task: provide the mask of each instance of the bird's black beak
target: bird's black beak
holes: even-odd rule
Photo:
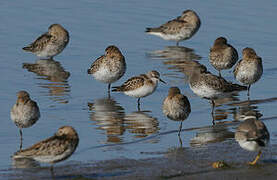
[[[166,84],[165,80],[164,82],[160,77],[159,79],[162,83]]]

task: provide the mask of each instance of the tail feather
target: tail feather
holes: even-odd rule
[[[156,32],[160,32],[160,28],[146,28],[145,32],[147,33]]]
[[[122,91],[122,88],[119,86],[115,86],[113,87],[112,88],[112,92],[118,92]]]
[[[236,91],[242,91],[247,90],[247,86],[243,86],[238,84],[232,84],[232,89],[234,89]]]
[[[26,51],[32,51],[33,50],[32,46],[28,46],[21,48]]]

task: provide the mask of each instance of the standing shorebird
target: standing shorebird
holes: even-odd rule
[[[32,159],[40,162],[52,164],[51,167],[51,172],[53,176],[53,164],[56,163],[66,159],[70,157],[76,149],[78,145],[79,139],[78,135],[74,128],[70,126],[64,126],[59,128],[57,132],[51,137],[41,141],[35,144],[28,148],[21,150],[17,152],[13,155],[13,159],[17,159],[24,158]]]
[[[92,75],[95,79],[104,83],[108,83],[108,91],[110,94],[110,89],[111,83],[113,83],[121,78],[124,74],[126,70],[126,66],[125,59],[120,50],[116,46],[113,45],[109,46],[105,49],[105,55],[103,55],[98,58],[92,63],[91,67],[87,70],[88,74],[92,74]]]
[[[163,104],[163,113],[170,119],[176,121],[181,121],[178,133],[178,136],[180,136],[180,134],[182,127],[182,123],[189,115],[191,111],[191,108],[190,103],[187,97],[182,94],[181,93],[179,88],[177,87],[172,87],[169,89],[168,96],[164,99]]]
[[[216,39],[213,46],[210,50],[209,58],[210,60],[211,65],[217,70],[219,71],[219,76],[221,76],[221,70],[233,68],[231,67],[237,62],[238,58],[238,54],[236,49],[229,44],[227,43],[227,39],[223,37],[220,37]]]
[[[36,102],[30,99],[28,92],[24,91],[19,91],[17,94],[17,99],[16,103],[12,108],[10,114],[10,116],[12,120],[16,125],[19,129],[20,135],[20,149],[22,149],[22,128],[27,128],[31,126],[36,123],[36,122],[40,117],[40,111],[38,106]]]
[[[243,56],[242,60],[239,61],[234,70],[234,75],[236,79],[245,85],[248,85],[248,89],[247,87],[248,92],[247,94],[249,97],[250,86],[256,82],[260,79],[263,73],[263,68],[262,61],[261,57],[257,56],[256,51],[255,53],[254,49],[250,48],[246,47],[248,48],[244,48],[242,52]]]
[[[140,111],[140,98],[145,97],[151,94],[156,90],[158,83],[158,81],[165,83],[160,77],[160,76],[159,72],[152,70],[154,71],[150,71],[146,74],[142,74],[138,76],[133,77],[129,79],[120,86],[115,86],[112,91],[118,92],[122,92],[127,95],[133,97],[138,98],[137,102],[138,104],[138,108]]]
[[[247,119],[239,125],[236,131],[235,136],[236,141],[238,141],[239,145],[244,149],[250,151],[258,151],[258,155],[256,157],[254,161],[248,163],[251,165],[255,165],[260,157],[262,152],[261,153],[261,149],[267,145],[270,139],[270,135],[265,125],[262,121],[258,120],[257,120],[255,116],[249,116],[251,117],[247,117]]]
[[[146,33],[158,36],[164,39],[165,40],[170,40],[175,41],[178,43],[176,44],[178,47],[179,42],[191,38],[198,30],[201,24],[200,18],[198,16],[193,10],[187,10],[182,13],[182,15],[172,20],[171,20],[157,28],[146,28]]]
[[[67,30],[59,24],[53,24],[48,28],[48,32],[47,32],[43,34],[34,41],[34,42],[29,45],[25,47],[23,47],[23,50],[33,53],[39,57],[48,58],[52,59],[55,56],[62,52],[63,50],[67,45],[69,41],[69,34]]]
[[[212,107],[212,112],[211,112],[213,119],[213,124],[214,122],[214,108],[215,104],[214,100],[221,98],[230,96],[233,92],[245,90],[247,89],[247,87],[236,84],[232,84],[232,83],[227,81],[223,78],[212,74],[208,72],[204,72],[199,68],[194,67],[189,73],[189,85],[191,89],[194,93],[202,98],[208,99],[211,101]]]

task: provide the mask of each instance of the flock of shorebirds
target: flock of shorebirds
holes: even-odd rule
[[[209,57],[211,65],[219,72],[219,76],[209,73],[206,68],[201,66],[193,67],[188,71],[189,82],[189,86],[194,93],[202,98],[210,100],[212,105],[212,114],[214,109],[214,100],[225,96],[236,91],[240,91],[247,90],[249,97],[250,86],[259,80],[263,74],[262,60],[252,48],[245,48],[242,52],[242,59],[237,63],[239,57],[235,48],[229,44],[225,37],[220,37],[215,40],[210,52]],[[79,140],[77,132],[70,126],[63,126],[51,137],[45,140],[39,142],[28,148],[22,150],[22,128],[26,128],[32,126],[40,117],[40,111],[36,102],[31,99],[27,91],[18,91],[16,104],[12,107],[10,116],[12,120],[20,130],[20,135],[21,139],[20,150],[13,155],[13,159],[22,158],[28,158],[43,162],[52,163],[58,162],[67,158],[74,152],[78,145]],[[118,47],[112,45],[105,48],[105,54],[96,59],[86,73],[93,75],[94,79],[108,84],[108,93],[110,97],[111,84],[119,80],[124,74],[126,70],[126,64],[125,59]],[[165,23],[156,28],[147,28],[146,33],[158,36],[166,40],[171,40],[176,41],[178,46],[179,42],[191,38],[198,30],[201,24],[199,16],[193,10],[186,10],[178,17]],[[239,143],[241,147],[247,150],[259,152],[255,160],[249,163],[255,165],[260,156],[262,148],[266,146],[269,141],[269,134],[267,129],[263,122],[259,120],[254,116],[248,116],[238,127],[235,134],[235,138]],[[33,53],[39,57],[52,59],[55,56],[62,52],[69,42],[69,32],[59,24],[54,24],[49,27],[48,32],[44,33],[28,46],[22,49]],[[137,98],[138,108],[140,111],[140,99],[153,93],[156,89],[159,81],[165,83],[160,77],[159,72],[152,70],[147,73],[132,77],[121,85],[112,87],[112,91],[117,92],[121,92],[129,96]],[[189,115],[191,111],[191,106],[188,98],[181,93],[179,87],[171,87],[168,92],[168,96],[164,99],[162,108],[165,115],[172,120],[181,121],[178,134],[179,136],[182,128],[182,123]],[[245,86],[234,84],[225,80],[221,75],[221,70],[230,69],[235,65],[233,77]]]

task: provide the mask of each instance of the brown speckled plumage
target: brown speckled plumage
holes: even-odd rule
[[[103,55],[98,58],[93,62],[91,66],[87,71],[87,73],[92,75],[95,79],[104,83],[108,83],[108,91],[110,91],[110,84],[118,80],[125,74],[126,68],[126,64],[125,59],[120,50],[116,46],[112,45],[107,47],[105,51],[105,55]]]
[[[39,108],[36,102],[30,99],[28,92],[24,91],[19,91],[17,94],[18,97],[16,103],[12,108],[10,114],[12,120],[16,125],[18,127],[21,129],[22,128],[26,128],[32,126],[40,117],[40,113]]]
[[[166,40],[172,40],[176,41],[178,46],[179,41],[185,40],[191,38],[198,30],[201,24],[201,22],[198,16],[195,11],[189,10],[187,10],[182,13],[182,15],[174,19],[169,21],[166,23],[161,25],[161,26],[154,28],[146,28],[146,33],[156,35],[161,37]]]
[[[249,94],[250,86],[256,82],[260,79],[263,73],[263,68],[262,61],[261,57],[257,56],[256,52],[251,48],[244,48],[242,52],[243,56],[242,60],[239,61],[234,70],[234,75],[236,79],[245,85],[248,85],[248,96]]]
[[[120,91],[122,92],[127,91],[131,91],[148,84],[152,86],[153,85],[154,87],[154,82],[150,79],[154,77],[160,79],[160,74],[156,71],[151,71],[146,74],[142,74],[138,76],[133,77],[129,79],[120,86],[113,87],[113,90],[111,91]]]
[[[210,50],[209,58],[212,66],[219,71],[219,75],[220,73],[220,71],[225,69],[229,69],[237,62],[238,58],[238,54],[235,48],[234,48],[229,44],[227,43],[227,39],[223,37],[220,37],[216,39],[213,46]]]
[[[43,162],[54,163],[67,159],[74,152],[78,145],[79,140],[78,135],[74,128],[70,126],[63,126],[56,132],[54,136],[51,137],[37,143],[26,149],[19,151],[14,154],[13,158],[30,158],[39,161]],[[45,159],[43,158],[47,158],[47,160]]]
[[[164,99],[163,104],[163,112],[166,116],[172,120],[178,121],[182,121],[186,119],[190,113],[191,112],[191,108],[190,103],[187,97],[182,94],[181,93],[178,87],[171,87],[169,90],[168,96]]]
[[[219,93],[219,94],[228,93],[235,91],[239,91],[246,90],[246,87],[226,81],[224,78],[214,75],[208,72],[204,73],[199,72],[199,70],[195,70],[189,79],[190,86],[194,88],[201,88],[208,87]],[[204,98],[213,98],[208,96]]]
[[[60,24],[53,24],[48,28],[48,32],[47,32],[43,34],[39,37],[32,43],[29,45],[25,47],[23,47],[23,50],[31,52],[35,54],[40,57],[52,58],[62,52],[63,50],[67,45],[69,41],[69,34],[67,30],[63,28]]]

